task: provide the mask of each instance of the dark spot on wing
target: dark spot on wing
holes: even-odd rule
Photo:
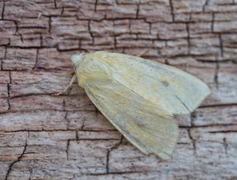
[[[161,82],[165,87],[169,86],[169,83],[166,81],[161,81]]]

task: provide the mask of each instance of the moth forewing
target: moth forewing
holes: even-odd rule
[[[94,53],[76,55],[72,56],[72,60],[76,69],[76,74],[80,86],[85,88],[87,94],[94,104],[111,123],[135,146],[145,154],[149,154],[154,153],[163,160],[167,160],[171,159],[172,153],[178,137],[178,128],[176,120],[172,117],[177,114],[188,114],[194,110],[210,92],[208,86],[200,80],[189,74],[178,69],[159,63],[151,61],[138,57],[122,54],[99,51]]]

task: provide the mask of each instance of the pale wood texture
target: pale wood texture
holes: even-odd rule
[[[153,1],[145,0],[77,0],[39,0],[35,1],[19,0],[0,0],[0,151],[0,179],[102,179],[150,179],[237,179],[237,25],[237,0],[157,0]],[[180,136],[171,162],[161,162],[154,155],[148,156],[144,155],[134,147],[99,113],[81,88],[75,83],[67,93],[57,97],[50,96],[52,93],[59,92],[69,83],[72,73],[70,58],[72,54],[90,51],[103,50],[137,55],[146,48],[150,50],[142,57],[176,66],[196,76],[208,84],[211,89],[212,93],[195,112],[187,116],[177,117],[180,128]]]

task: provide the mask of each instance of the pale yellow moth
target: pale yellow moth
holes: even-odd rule
[[[152,153],[156,155],[163,160],[170,160],[178,135],[178,127],[173,115],[188,114],[198,107],[205,98],[210,92],[208,86],[200,80],[189,74],[176,68],[163,64],[138,57],[129,55],[114,53],[110,53],[102,51],[97,52],[77,55],[73,55],[71,59],[75,68],[75,74],[70,83],[71,86],[76,77],[80,86],[83,87],[91,100],[101,112],[128,140],[142,152],[148,155]]]

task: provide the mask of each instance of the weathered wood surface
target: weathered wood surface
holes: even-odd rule
[[[123,0],[39,0],[35,1],[19,0],[0,0],[0,140],[0,179],[113,179],[237,179],[237,25],[237,0],[232,0],[133,0],[129,1]],[[212,93],[195,112],[190,115],[177,118],[180,126],[180,136],[171,162],[162,162],[154,156],[145,156],[135,148],[99,113],[81,88],[75,83],[72,89],[63,95],[56,97],[49,95],[63,89],[68,83],[72,75],[70,55],[88,51],[105,50],[113,52],[121,52],[136,55],[146,48],[150,49],[143,57],[162,62],[175,66],[197,76],[210,86]]]

